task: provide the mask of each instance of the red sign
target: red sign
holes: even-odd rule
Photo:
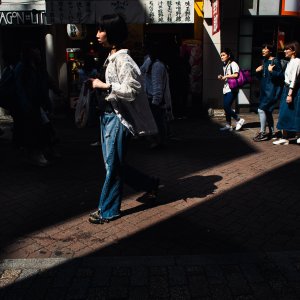
[[[213,35],[219,32],[220,30],[220,1],[218,0],[213,0],[212,3],[212,33]]]

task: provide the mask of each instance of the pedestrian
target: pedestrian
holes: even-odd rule
[[[261,65],[256,68],[256,74],[260,81],[260,94],[258,111],[260,122],[260,130],[257,134],[253,139],[255,142],[259,142],[264,141],[271,139],[274,133],[274,121],[272,113],[281,96],[284,78],[284,76],[280,61],[280,60],[273,56],[273,46],[269,44],[262,44],[262,52],[263,60]],[[267,134],[266,130],[267,124],[269,131]]]
[[[152,138],[150,146],[151,149],[157,148],[162,146],[165,144],[168,132],[168,122],[173,119],[171,97],[169,82],[169,77],[166,62],[167,51],[163,45],[157,41],[151,39],[146,42],[146,48],[148,55],[141,67],[141,71],[145,80],[145,89],[152,113],[156,122],[158,129],[158,135]]]
[[[49,96],[49,88],[60,94],[60,90],[55,88],[45,68],[42,63],[41,53],[38,47],[34,44],[28,42],[23,45],[21,53],[21,58],[14,70],[16,87],[16,98],[14,106],[14,134],[16,137],[15,141],[19,147],[23,147],[27,153],[29,162],[35,165],[43,167],[48,165],[49,162],[46,156],[50,157],[59,156],[54,149],[54,140],[56,140],[54,129],[50,121],[46,112],[51,112],[53,108]]]
[[[285,72],[284,82],[284,86],[281,98],[277,128],[282,131],[282,138],[279,139],[273,142],[274,145],[285,145],[289,144],[288,132],[292,132],[298,134],[297,143],[300,143],[300,137],[299,139],[300,130],[300,88],[300,61],[299,57],[300,53],[300,48],[299,43],[295,41],[287,44],[284,51],[285,57],[289,59]]]
[[[223,75],[218,75],[218,79],[224,81],[223,92],[223,103],[225,114],[226,119],[226,123],[224,127],[220,128],[221,131],[229,131],[233,130],[231,123],[232,117],[236,121],[236,125],[235,129],[236,131],[240,130],[245,122],[244,118],[240,118],[236,112],[232,108],[233,103],[236,99],[238,94],[238,89],[231,90],[227,81],[228,78],[238,78],[239,74],[239,65],[234,61],[234,57],[231,50],[228,48],[224,48],[226,49],[221,50],[220,55],[221,60],[223,64]]]
[[[102,189],[97,211],[90,213],[89,222],[96,224],[103,224],[120,217],[120,210],[122,197],[123,181],[133,182],[136,187],[140,184],[150,194],[156,192],[158,187],[158,178],[151,178],[132,168],[125,168],[124,158],[128,139],[132,135],[137,136],[142,135],[157,134],[157,128],[150,109],[147,98],[142,85],[142,76],[139,68],[129,54],[129,50],[123,48],[123,44],[127,38],[128,33],[127,26],[123,18],[117,14],[103,16],[99,24],[98,31],[96,36],[99,42],[103,47],[108,48],[110,52],[108,57],[104,64],[106,67],[105,77],[106,83],[99,79],[95,79],[91,82],[93,87],[107,92],[107,95],[103,112],[100,118],[100,123],[102,151],[106,170],[106,177]]]

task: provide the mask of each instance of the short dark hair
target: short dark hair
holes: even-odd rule
[[[300,53],[300,46],[298,42],[297,41],[293,41],[293,42],[288,43],[285,45],[285,49],[292,49],[290,50],[295,51],[297,57],[299,57]]]
[[[124,42],[125,42],[128,36],[128,30],[127,25],[125,21],[121,15],[117,14],[112,14],[108,15],[103,15],[98,24],[98,30],[106,32],[107,37],[107,41],[112,45],[120,45]]]
[[[235,60],[234,59],[234,56],[231,49],[229,48],[224,48],[222,49],[221,49],[220,53],[225,53],[229,56],[231,61]]]
[[[273,53],[274,51],[274,45],[266,43],[265,42],[262,46],[262,49],[266,48],[271,52]]]

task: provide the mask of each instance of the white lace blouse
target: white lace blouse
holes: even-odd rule
[[[106,97],[106,101],[110,101],[116,114],[120,119],[123,125],[127,127],[133,135],[149,135],[157,133],[157,128],[151,112],[146,94],[142,85],[142,79],[141,72],[138,66],[130,56],[128,49],[122,49],[111,55],[106,60],[105,65],[107,66],[105,75],[107,83],[111,85],[111,93]]]

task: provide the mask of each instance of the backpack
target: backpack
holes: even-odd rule
[[[228,78],[227,81],[230,89],[236,89],[240,88],[249,83],[252,81],[251,74],[250,70],[242,69],[240,67],[239,71],[238,76],[237,78]],[[231,70],[231,74],[233,73],[232,70],[231,66],[230,65]]]
[[[0,82],[0,107],[1,107],[7,110],[11,110],[15,101],[16,95],[15,77],[14,73],[14,69],[10,67],[6,67],[2,75]]]

